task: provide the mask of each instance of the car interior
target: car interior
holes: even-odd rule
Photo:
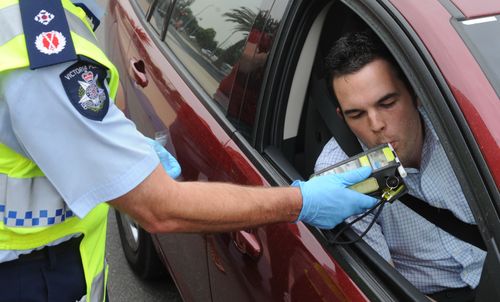
[[[358,154],[361,150],[361,146],[352,132],[338,115],[336,111],[338,104],[331,87],[329,75],[324,66],[324,59],[334,41],[346,32],[361,30],[364,26],[357,16],[338,2],[325,6],[315,19],[308,33],[300,54],[290,90],[283,126],[283,135],[280,149],[302,177],[306,180],[313,173],[315,162],[327,142],[334,136],[347,154]]]

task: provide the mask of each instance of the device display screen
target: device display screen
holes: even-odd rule
[[[352,157],[337,164],[331,167],[325,169],[315,174],[316,175],[324,175],[333,173],[337,174],[342,173],[349,171],[354,170],[363,166],[371,167],[374,172],[390,165],[397,163],[397,159],[394,151],[390,145],[385,144],[380,146],[373,148],[356,156]]]

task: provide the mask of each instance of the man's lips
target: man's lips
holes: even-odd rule
[[[394,148],[396,144],[397,146],[397,141],[395,140],[384,140],[382,141],[377,143],[377,145],[385,144],[388,143],[392,145]]]

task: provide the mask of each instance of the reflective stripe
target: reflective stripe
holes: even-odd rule
[[[12,5],[7,7],[0,10],[0,18],[3,20],[9,20],[8,24],[3,24],[2,30],[0,32],[0,46],[3,45],[17,36],[23,33],[23,29],[19,7],[19,5]],[[71,31],[86,39],[90,42],[97,46],[97,42],[95,36],[93,35],[82,21],[82,20],[69,11],[65,10],[65,14]]]
[[[90,301],[104,301],[105,287],[105,274],[107,265],[105,261],[104,265],[104,269],[98,274],[94,277],[92,282],[91,289],[91,294],[89,302]]]
[[[4,225],[14,227],[50,226],[60,223],[73,216],[73,212],[68,208],[59,194],[46,177],[24,178],[11,178],[4,174],[0,174],[0,220]]]
[[[9,22],[3,22],[2,26],[2,30],[0,32],[0,45],[2,45],[9,41],[16,36],[23,33],[23,29],[21,19],[20,11],[18,5],[12,5],[7,7],[0,10],[0,20],[9,20]]]

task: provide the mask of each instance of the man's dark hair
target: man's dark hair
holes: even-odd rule
[[[412,88],[399,66],[381,40],[371,31],[367,30],[359,32],[349,32],[336,40],[325,59],[326,67],[330,74],[330,79],[329,84],[332,83],[333,78],[354,73],[358,71],[368,64],[377,59],[383,59],[390,63],[397,77],[404,83],[414,99],[416,99]]]

